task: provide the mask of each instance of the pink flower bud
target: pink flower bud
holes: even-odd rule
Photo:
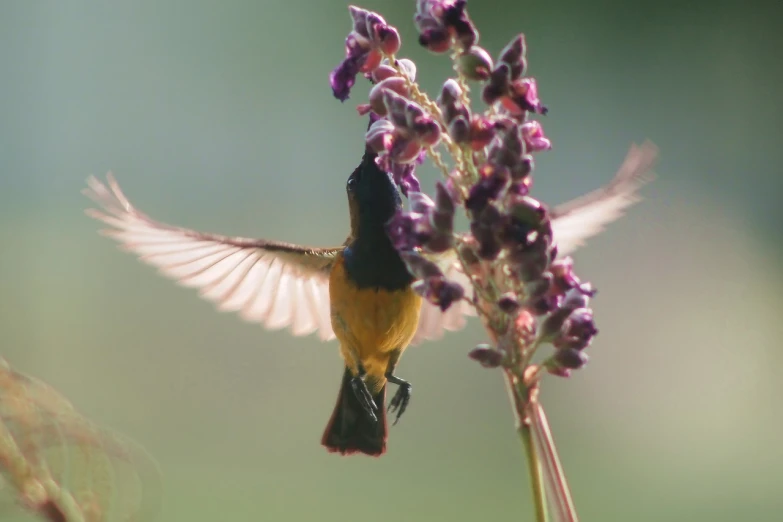
[[[509,66],[511,79],[515,80],[524,74],[526,65],[525,60],[526,47],[524,34],[520,34],[508,43],[501,52],[499,58],[499,62],[504,62]]]
[[[537,121],[530,121],[523,124],[521,128],[521,133],[528,152],[536,152],[551,149],[551,142],[544,134],[541,124]]]
[[[390,158],[397,163],[404,164],[412,163],[416,161],[421,151],[421,145],[414,140],[407,138],[405,138],[398,134],[396,134],[388,151]]]
[[[477,46],[473,46],[467,51],[460,54],[457,63],[458,71],[465,77],[470,80],[479,81],[484,81],[489,78],[493,65],[492,59],[486,50]]]
[[[376,152],[385,152],[391,147],[392,139],[394,132],[394,127],[392,123],[385,119],[380,119],[373,123],[365,134],[365,141],[370,148]]]
[[[379,43],[379,48],[382,53],[388,56],[396,54],[400,49],[401,45],[401,41],[399,33],[396,28],[385,24],[383,25],[376,25],[375,30]]]
[[[369,94],[369,108],[378,115],[382,117],[386,116],[388,112],[384,100],[384,90],[388,89],[402,96],[409,96],[409,91],[405,79],[399,76],[392,76],[386,78],[373,86]]]

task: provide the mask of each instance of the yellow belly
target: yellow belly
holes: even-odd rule
[[[421,298],[408,287],[402,290],[394,291],[371,289],[359,289],[347,278],[341,258],[332,270],[330,278],[330,292],[331,320],[334,332],[341,345],[341,352],[351,370],[357,372],[357,363],[361,363],[368,375],[375,379],[383,379],[391,356],[395,352],[404,350],[410,342],[416,332],[422,303]]]

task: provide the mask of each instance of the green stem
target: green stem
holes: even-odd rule
[[[536,516],[536,522],[548,522],[546,492],[542,465],[535,447],[535,440],[531,423],[527,415],[526,403],[530,399],[529,395],[532,390],[521,382],[521,376],[517,375],[507,367],[504,372],[507,389],[513,412],[516,418],[517,430],[525,452],[527,463]]]
[[[534,441],[532,436],[530,423],[523,419],[519,426],[518,432],[526,453],[531,484],[531,488],[532,492],[537,522],[547,522],[548,520],[546,505],[546,497],[541,464],[534,446]]]

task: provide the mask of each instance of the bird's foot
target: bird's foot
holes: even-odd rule
[[[378,408],[374,401],[372,396],[363,379],[359,376],[355,376],[351,381],[353,392],[364,410],[365,414],[374,422],[377,422],[377,417],[375,412]]]
[[[397,391],[391,400],[388,407],[388,411],[390,414],[396,412],[396,416],[393,425],[396,425],[402,415],[405,411],[411,398],[412,385],[407,382],[403,381],[399,383]]]

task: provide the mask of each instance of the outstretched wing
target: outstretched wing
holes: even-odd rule
[[[572,252],[584,244],[587,239],[603,231],[607,225],[623,215],[624,210],[641,199],[638,193],[638,189],[653,178],[651,170],[655,162],[658,150],[653,143],[646,141],[641,146],[633,145],[612,181],[603,187],[554,208],[551,213],[552,218],[553,236],[561,256]]]
[[[271,330],[289,327],[293,335],[302,336],[317,331],[322,341],[334,338],[330,319],[328,281],[331,265],[342,248],[311,248],[285,243],[204,233],[173,226],[154,220],[138,210],[128,201],[110,172],[106,184],[91,176],[87,181],[88,187],[82,191],[102,208],[86,210],[87,215],[109,225],[101,232],[119,243],[120,247],[137,255],[141,261],[158,268],[160,272],[184,286],[198,288],[201,297],[214,302],[219,310],[239,312],[245,320],[260,323]]]
[[[621,216],[626,208],[640,200],[638,189],[653,178],[651,171],[657,156],[657,146],[646,140],[641,146],[632,145],[625,159],[612,181],[603,187],[552,209],[551,214],[554,240],[558,247],[559,256],[568,254],[582,246],[588,238],[592,237],[604,230],[607,225]],[[475,315],[475,311],[468,303],[461,301],[444,312],[426,301],[423,305],[417,332],[412,343],[441,338],[446,330],[453,331],[463,328],[466,322],[465,315]],[[466,295],[472,295],[470,280],[461,270],[455,254],[448,257],[444,255],[439,262],[446,276],[453,281],[461,283],[466,290]]]

